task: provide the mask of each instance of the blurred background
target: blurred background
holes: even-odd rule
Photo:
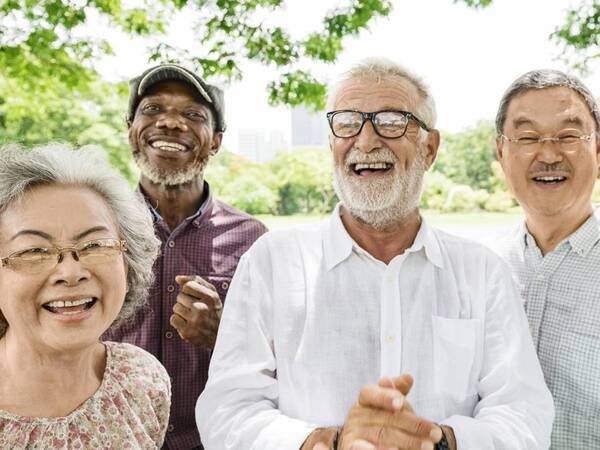
[[[600,95],[600,3],[596,0],[261,0],[0,0],[0,144],[18,142],[27,146],[52,141],[103,145],[112,162],[134,186],[138,177],[126,139],[127,80],[158,62],[177,62],[188,66],[225,89],[227,129],[221,151],[208,166],[206,178],[221,199],[262,219],[272,228],[318,219],[330,212],[337,200],[332,187],[331,162],[324,111],[327,88],[341,72],[366,56],[384,56],[398,61],[424,77],[436,98],[439,128],[443,138],[438,160],[426,177],[422,205],[428,220],[453,232],[478,239],[520,220],[520,210],[507,190],[495,157],[493,120],[501,94],[518,75],[535,68],[554,68],[577,74],[596,95]],[[600,184],[593,198],[600,203]]]

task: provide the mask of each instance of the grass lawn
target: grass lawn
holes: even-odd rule
[[[498,229],[510,226],[519,222],[523,214],[519,211],[507,213],[480,212],[462,213],[437,213],[425,210],[422,214],[430,224],[450,231],[454,231],[460,229],[464,229],[466,235],[468,229]],[[288,216],[260,215],[255,216],[264,223],[271,229],[276,229],[283,228],[309,222],[317,222],[327,217],[329,214],[321,215],[300,214]]]

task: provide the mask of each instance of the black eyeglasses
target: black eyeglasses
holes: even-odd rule
[[[380,136],[386,138],[400,138],[405,134],[410,120],[415,122],[426,131],[430,131],[429,127],[420,119],[410,112],[398,110],[387,110],[372,112],[365,112],[350,110],[338,110],[329,112],[326,115],[332,132],[334,136],[342,138],[348,138],[356,136],[360,133],[366,120],[370,120],[376,133]]]

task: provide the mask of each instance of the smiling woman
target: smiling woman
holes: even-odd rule
[[[109,328],[125,321],[143,304],[152,281],[152,266],[160,246],[154,235],[151,218],[143,202],[109,166],[100,149],[88,148],[73,150],[66,146],[55,145],[27,150],[15,147],[0,149],[0,420],[0,448],[124,448],[125,443],[140,448],[156,448],[162,445],[168,422],[170,403],[170,382],[165,370],[153,356],[132,345],[100,341],[100,336]]]

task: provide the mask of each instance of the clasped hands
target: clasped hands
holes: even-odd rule
[[[439,426],[433,422],[416,415],[406,397],[413,385],[413,378],[409,375],[402,375],[395,378],[383,378],[376,384],[366,386],[361,389],[357,403],[352,406],[338,439],[338,450],[433,450],[435,444],[442,438],[442,432]],[[301,450],[329,450],[335,429],[319,429],[309,436],[303,445]]]
[[[222,311],[222,303],[218,293],[213,285],[197,275],[179,275],[174,279],[180,288],[170,319],[170,323],[177,331],[181,339],[193,345],[214,348]]]

